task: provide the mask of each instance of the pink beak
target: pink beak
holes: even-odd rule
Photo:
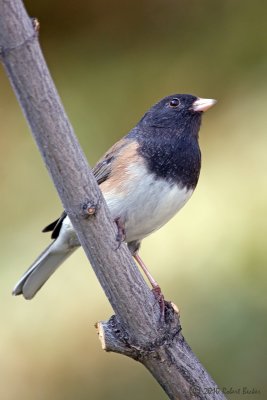
[[[194,103],[193,102],[192,109],[196,112],[204,112],[206,111],[217,103],[217,101],[213,99],[198,98]]]

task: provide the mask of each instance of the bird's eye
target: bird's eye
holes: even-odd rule
[[[180,104],[180,100],[178,98],[174,98],[170,101],[169,105],[172,107],[178,107]]]

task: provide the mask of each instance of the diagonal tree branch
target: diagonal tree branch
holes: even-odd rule
[[[40,49],[36,27],[28,16],[21,0],[0,0],[0,55],[4,66],[30,127],[35,140],[65,209],[69,216],[92,267],[116,314],[107,322],[98,324],[98,329],[103,348],[108,351],[113,351],[130,356],[145,365],[165,391],[170,399],[224,399],[223,395],[198,360],[182,336],[178,314],[170,303],[166,303],[165,321],[161,321],[159,307],[134,262],[125,243],[117,250],[116,229],[95,179],[89,167],[64,110]]]

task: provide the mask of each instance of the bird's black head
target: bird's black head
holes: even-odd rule
[[[200,126],[202,113],[215,104],[215,100],[209,99],[202,99],[189,94],[173,94],[175,95],[168,96],[164,98],[157,103],[146,113],[138,124],[141,129],[145,131],[150,131],[150,128],[161,128],[178,133],[186,132],[197,136]]]
[[[148,170],[153,173],[156,179],[164,179],[172,184],[175,183],[181,186],[193,189],[196,185],[198,180],[201,164],[201,155],[198,142],[198,134],[200,126],[202,113],[215,104],[215,100],[209,99],[202,99],[192,95],[186,94],[177,94],[164,98],[156,104],[147,112],[136,126],[127,136],[136,140],[139,144],[138,151],[139,155],[145,160]]]

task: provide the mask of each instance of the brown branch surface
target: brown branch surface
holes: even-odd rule
[[[173,307],[166,302],[165,321],[161,321],[159,307],[134,262],[125,244],[117,248],[116,229],[100,191],[67,117],[47,67],[38,42],[37,25],[28,17],[21,0],[0,0],[0,55],[7,74],[26,117],[37,145],[60,197],[64,208],[69,216],[85,252],[116,314],[107,322],[98,324],[103,347],[108,351],[113,351],[130,356],[145,365],[166,392],[170,399],[224,399],[223,394],[215,391],[216,385],[197,359],[181,334],[179,318]]]

